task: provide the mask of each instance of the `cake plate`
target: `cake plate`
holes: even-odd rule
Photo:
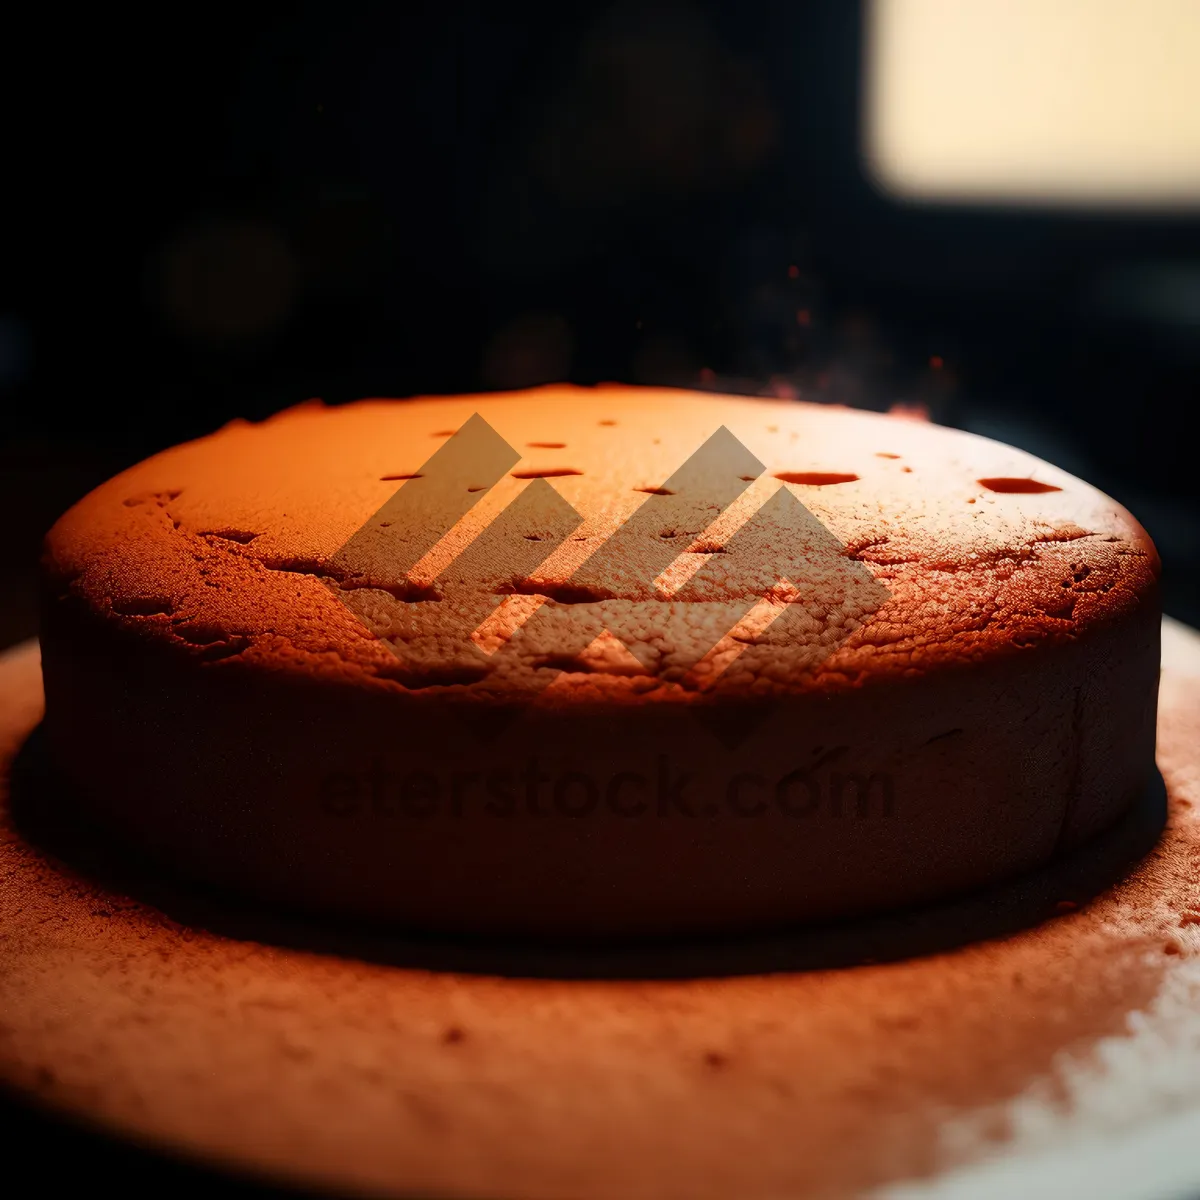
[[[916,1197],[1068,1196],[1161,1200],[1200,1191],[1200,770],[1200,633],[1164,621],[1158,758],[1162,779],[1117,829],[1048,869],[950,904],[830,927],[736,939],[596,948],[425,939],[316,923],[258,910],[163,877],[104,838],[55,786],[37,728],[43,706],[37,646],[29,642],[0,656],[0,1084],[121,1141],[268,1181],[351,1195],[505,1198],[766,1198],[858,1194]]]

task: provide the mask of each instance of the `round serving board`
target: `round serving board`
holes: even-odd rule
[[[438,941],[326,926],[261,911],[164,879],[105,840],[55,787],[37,732],[42,700],[37,646],[28,643],[0,657],[0,1082],[124,1139],[251,1175],[349,1194],[502,1198],[736,1197],[740,1200],[882,1192],[898,1196],[1090,1195],[1157,1200],[1200,1189],[1200,843],[1200,634],[1165,622],[1158,755],[1163,781],[1119,828],[1052,869],[950,905],[845,926],[734,940],[597,948]]]

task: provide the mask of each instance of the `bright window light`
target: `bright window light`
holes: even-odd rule
[[[871,0],[867,7],[863,148],[868,168],[880,187],[899,198],[1050,205],[1190,207],[1200,203],[1200,0]]]

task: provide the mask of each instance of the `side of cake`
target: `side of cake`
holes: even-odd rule
[[[737,929],[844,916],[952,894],[1038,866],[1115,822],[1153,778],[1159,630],[1158,560],[1148,536],[1125,510],[1086,484],[1020,451],[949,430],[832,407],[618,388],[551,388],[518,395],[300,406],[259,425],[240,423],[141,463],[91,493],[58,522],[46,540],[42,639],[49,742],[59,770],[129,840],[183,872],[290,905],[443,930],[614,934]]]

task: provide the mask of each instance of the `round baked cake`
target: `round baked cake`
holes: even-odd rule
[[[1157,557],[1147,534],[1123,508],[1085,483],[1023,452],[955,430],[828,406],[639,389],[554,387],[518,394],[299,406],[260,424],[240,422],[144,461],[93,491],[55,524],[45,546],[42,642],[47,737],[55,765],[85,802],[131,844],[174,870],[279,904],[432,930],[581,936],[730,931],[849,916],[961,893],[1045,864],[1113,824],[1153,780],[1160,619]]]

